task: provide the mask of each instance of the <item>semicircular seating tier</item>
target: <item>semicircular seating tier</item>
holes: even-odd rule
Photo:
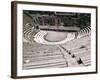
[[[46,44],[59,44],[66,43],[68,41],[82,37],[87,35],[90,34],[91,28],[90,26],[87,27],[80,30],[80,31],[72,33],[67,33],[66,32],[67,36],[64,40],[57,42],[50,42],[44,39],[44,36],[49,33],[46,31],[45,31],[34,29],[35,28],[28,25],[26,25],[23,31],[24,32],[24,36],[25,40],[27,40],[29,42],[36,41],[37,43]]]

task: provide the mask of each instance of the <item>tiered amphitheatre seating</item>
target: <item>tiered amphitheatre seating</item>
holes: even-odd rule
[[[27,69],[44,68],[50,68],[48,67],[52,68],[56,67],[57,68],[69,67],[82,66],[87,66],[91,64],[91,52],[90,48],[91,44],[91,35],[90,37],[91,32],[91,28],[90,26],[80,30],[81,31],[79,31],[75,33],[67,33],[67,35],[66,39],[63,40],[59,42],[49,42],[44,39],[44,36],[48,33],[45,31],[43,31],[35,29],[36,26],[39,25],[40,21],[39,21],[38,17],[34,16],[32,17],[26,14],[22,15],[24,16],[23,29],[23,36],[28,42],[32,42],[32,44],[25,42],[23,42],[23,64],[24,62],[23,67],[23,69]],[[54,45],[49,45],[49,44],[53,44]],[[44,26],[43,23],[42,25]],[[50,28],[50,25],[49,26]],[[42,44],[39,44],[40,43]]]
[[[59,44],[66,43],[66,42],[71,40],[74,39],[75,35],[74,33],[66,33],[66,38],[63,40],[55,42],[57,41],[52,42],[54,41],[49,41],[45,39],[45,36],[49,34],[48,33],[47,31],[41,31],[39,32],[34,36],[34,40],[38,43],[45,44],[52,44],[50,45]]]
[[[79,38],[86,35],[90,33],[91,29],[91,27],[89,26],[87,27],[82,29],[78,32],[74,33],[78,36],[75,37]]]
[[[38,33],[40,31],[34,28],[38,25],[36,24],[38,24],[37,19],[33,18],[34,17],[29,16],[26,14],[22,15],[24,16],[23,27],[23,38],[29,42],[33,42],[34,40],[34,35]]]
[[[32,42],[34,39],[34,37],[39,31],[40,30],[32,29],[32,27],[25,27],[25,29],[23,31],[23,36],[27,41]]]
[[[30,39],[29,35],[31,32],[31,28],[27,29],[24,33],[24,38],[29,41],[30,41]]]
[[[73,49],[69,51],[72,53],[72,56],[74,54],[76,58],[77,61],[80,59],[81,59],[83,63],[82,64],[86,66],[91,64],[91,49],[90,49],[90,44],[87,44],[87,45],[86,44],[84,48],[76,48],[76,49]],[[87,47],[88,46],[88,47]]]
[[[44,41],[45,43],[44,39],[44,35],[48,34],[47,33],[46,31],[40,31],[34,36],[34,40],[38,43],[44,43],[45,45]]]
[[[33,39],[38,43],[33,42],[33,44],[32,45],[28,43],[24,43],[24,66],[23,64],[24,69],[29,69],[33,68],[31,69],[37,68],[56,67],[66,67],[70,66],[68,67],[83,66],[87,66],[91,64],[90,43],[91,42],[90,29],[88,26],[87,28],[85,28],[78,32],[78,34],[77,38],[74,39],[75,35],[72,35],[70,32],[70,35],[68,35],[64,43],[60,44],[63,48],[59,47],[56,46],[58,45],[45,45],[48,44],[55,44],[55,42],[49,42],[45,41],[43,36],[48,33],[45,31],[40,31],[36,33],[37,34],[32,33],[32,28],[29,28],[24,31],[25,37],[25,38],[29,40],[33,40]],[[43,44],[38,44],[40,43],[45,43]],[[68,52],[65,51],[67,50]],[[64,48],[66,49],[63,49]]]
[[[73,32],[69,33],[65,33],[67,34],[67,36],[64,40],[57,42],[50,41],[52,42],[45,40],[44,36],[49,34],[48,33],[47,31],[42,31],[38,32],[35,36],[35,39],[34,40],[39,43],[46,44],[60,44],[65,43],[71,40],[75,39],[80,38],[89,34],[90,33],[90,29],[92,28],[88,27],[87,27],[83,29],[78,32],[74,33],[75,32],[71,33]]]
[[[23,69],[28,69],[43,68],[50,68],[48,67],[53,68],[60,68],[67,67],[67,65],[65,59],[64,60],[63,56],[60,51],[58,47],[55,45],[52,46],[48,45],[39,44],[34,42],[34,44],[32,45],[28,43],[23,43],[24,47],[23,45],[24,49],[23,47],[23,55],[24,53],[23,57],[23,61],[24,65],[23,64]]]
[[[86,28],[88,29],[84,29],[84,31],[81,31],[82,36],[81,34],[80,36],[82,37],[77,37],[77,38],[70,41],[64,44],[62,44],[63,47],[69,51],[71,56],[73,57],[73,54],[75,59],[79,64],[79,61],[81,61],[81,65],[86,66],[91,65],[91,46],[90,48],[91,44],[91,40],[90,31],[89,32],[90,28]],[[86,31],[88,32],[85,32]],[[85,35],[86,34],[88,35]]]
[[[77,61],[74,57],[74,55],[72,58],[72,54],[65,48],[61,45],[59,45],[59,49],[60,49],[63,56],[67,63],[68,68],[69,67],[73,67],[80,66]]]

